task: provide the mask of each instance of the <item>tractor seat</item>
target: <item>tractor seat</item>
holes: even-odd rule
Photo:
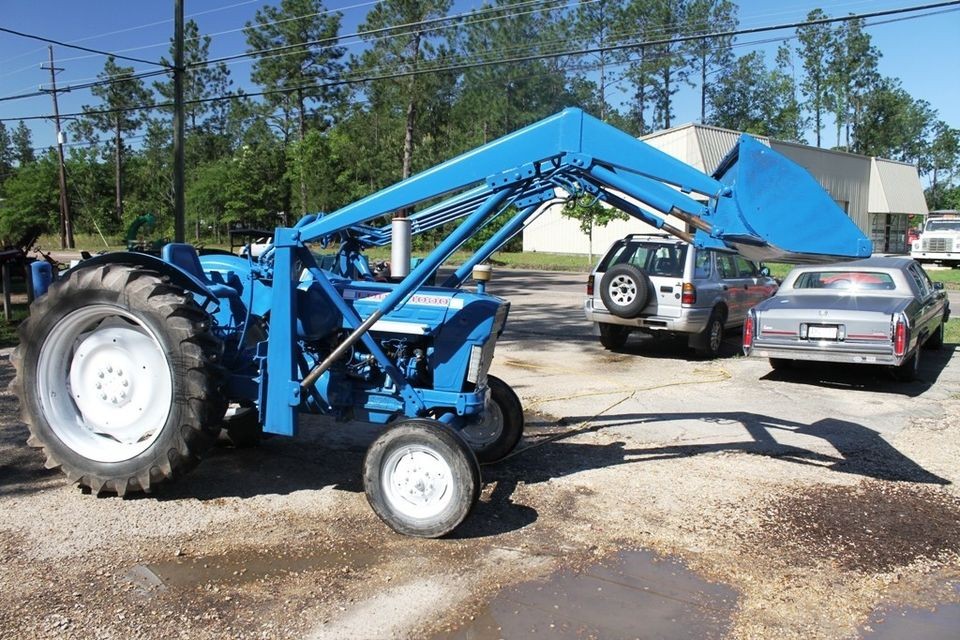
[[[239,289],[227,283],[212,281],[204,272],[196,250],[194,246],[186,243],[168,243],[161,249],[161,256],[163,260],[177,267],[197,280],[209,289],[211,293],[219,299],[229,299],[231,303],[235,300],[239,301]]]

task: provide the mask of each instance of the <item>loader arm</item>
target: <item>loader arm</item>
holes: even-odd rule
[[[384,316],[400,310],[454,252],[485,226],[498,219],[504,223],[443,285],[456,288],[468,277],[470,267],[486,259],[551,202],[577,197],[597,198],[649,224],[698,245],[734,249],[751,258],[802,261],[869,256],[871,244],[807,172],[746,135],[712,177],[576,109],[569,109],[441,164],[326,215],[306,217],[292,229],[278,228],[269,259],[273,285],[265,385],[261,397],[267,431],[290,434],[296,430],[296,410],[327,372],[362,342],[392,380],[406,416],[423,415],[425,393],[414,388],[383,352],[373,348],[368,334]],[[391,213],[414,209],[409,219],[414,234],[456,221],[460,222],[404,279],[378,298],[379,304],[365,316],[334,300],[349,333],[332,352],[311,362],[306,373],[297,339],[297,273],[305,267],[329,297],[337,295],[329,273],[319,269],[303,243],[343,241],[354,254],[357,247],[386,245],[394,241],[390,225],[377,227],[374,221]],[[667,222],[669,216],[685,221],[694,231],[678,228]]]

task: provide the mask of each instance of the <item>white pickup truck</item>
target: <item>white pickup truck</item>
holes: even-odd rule
[[[947,266],[953,266],[960,265],[960,211],[931,211],[920,237],[912,243],[910,256],[918,262],[939,262]]]

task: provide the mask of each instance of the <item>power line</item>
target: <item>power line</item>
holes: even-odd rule
[[[129,32],[173,22],[172,18],[168,18],[135,26],[120,29],[75,39],[69,41],[71,44]],[[245,0],[225,6],[202,11],[187,15],[188,18],[219,12],[240,6],[265,1],[263,0]],[[43,47],[38,49],[25,52],[4,60],[4,64],[19,58],[43,51]],[[16,74],[26,70],[33,69],[35,65],[30,65],[9,73],[0,75],[2,77]],[[61,59],[61,61],[84,59],[96,56],[80,56],[67,59]],[[147,47],[139,47],[132,49],[124,49],[120,51],[129,51]],[[163,45],[150,45],[150,47],[161,46]]]
[[[164,69],[134,74],[118,74],[94,81],[77,84],[68,84],[58,89],[58,93],[64,93],[76,90],[80,90],[122,82],[153,77],[161,75],[165,75],[170,72]],[[29,98],[45,95],[49,92],[43,88],[33,92],[0,97],[0,102]]]
[[[430,67],[343,79],[319,84],[305,85],[253,92],[242,92],[187,101],[185,104],[200,104],[219,101],[257,97],[278,94],[288,94],[298,91],[314,91],[327,88],[421,75],[465,70],[502,64],[511,64],[626,49],[630,49],[721,37],[729,37],[797,28],[915,12],[938,8],[953,7],[960,5],[960,0],[945,2],[807,21],[717,32],[688,35],[649,41],[620,43],[558,52],[542,53],[487,60],[476,60],[436,67]],[[63,115],[63,117],[72,117],[172,107],[171,102],[104,110],[90,110]],[[24,116],[22,117],[0,118],[0,122],[45,119],[50,116]],[[931,14],[911,16],[918,19]]]
[[[344,11],[382,3],[385,0],[372,0],[366,2],[309,14],[262,23],[262,26],[266,26],[276,24],[327,14],[336,11]],[[247,27],[239,27],[218,32],[208,33],[185,39],[185,42],[201,39],[205,37],[213,38],[217,36],[242,31]],[[126,52],[157,48],[158,47],[169,46],[169,41],[146,45],[142,45],[116,50],[120,52]],[[65,61],[79,60],[91,58],[96,56],[76,56],[62,59]],[[169,19],[149,25],[161,24],[173,21]],[[186,17],[191,17],[204,14],[209,12],[199,12]],[[134,29],[120,30],[121,32]],[[253,0],[258,2],[264,0]]]
[[[481,13],[504,11],[504,7],[492,7],[474,12],[462,12],[458,14],[373,29],[365,31],[358,31],[348,34],[306,42],[279,46],[230,55],[188,65],[188,67],[204,66],[232,60],[294,49],[311,47],[324,44],[333,44],[343,39],[357,37],[362,37],[389,32],[409,27],[425,27],[451,21]],[[543,0],[530,0],[510,6],[510,9],[544,2]],[[391,36],[396,37],[413,34],[412,30]],[[584,0],[591,3],[599,0]],[[562,4],[569,4],[566,0],[562,0]],[[507,13],[505,17],[512,15]]]
[[[102,56],[110,56],[119,59],[164,67],[168,66],[159,62],[130,57],[105,51],[70,44],[49,38],[26,33],[3,27],[0,27],[0,32],[2,32],[17,36],[40,41],[68,48],[84,51]]]

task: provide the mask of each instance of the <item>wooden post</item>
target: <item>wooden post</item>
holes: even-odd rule
[[[12,319],[11,308],[11,283],[9,262],[4,261],[0,270],[2,274],[3,300],[4,318],[8,322]]]

